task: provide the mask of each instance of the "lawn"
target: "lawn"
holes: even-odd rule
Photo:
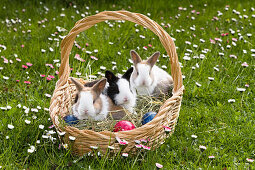
[[[161,1],[144,0],[140,1],[112,1],[108,0],[96,1],[67,0],[63,1],[48,1],[2,0],[0,4],[0,115],[0,169],[130,169],[156,169],[155,163],[162,164],[164,169],[255,169],[255,46],[255,4],[252,0],[248,1],[237,0],[229,2],[220,0],[208,1],[179,0]],[[58,78],[58,71],[60,64],[60,44],[62,39],[78,20],[105,10],[114,11],[123,9],[144,14],[159,23],[174,39],[184,80],[185,91],[178,121],[173,135],[159,148],[137,157],[121,157],[109,158],[102,156],[93,157],[89,156],[79,157],[72,155],[70,149],[66,149],[61,145],[51,121],[48,110],[51,96]],[[170,72],[169,58],[164,57],[166,53],[157,36],[149,30],[130,22],[109,21],[100,23],[79,35],[70,55],[70,66],[73,70],[70,76],[83,78],[88,77],[101,77],[105,68],[119,73],[131,66],[129,51],[134,48],[144,59],[159,50],[161,55],[157,65]]]

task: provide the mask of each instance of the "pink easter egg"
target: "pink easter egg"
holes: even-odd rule
[[[117,122],[115,126],[114,125],[114,130],[112,131],[116,132],[121,131],[126,131],[134,129],[135,127],[131,122],[125,120]]]

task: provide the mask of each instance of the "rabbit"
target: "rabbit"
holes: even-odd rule
[[[131,50],[130,53],[133,62],[134,68],[134,70],[131,75],[130,80],[131,87],[134,92],[134,90],[136,91],[138,95],[145,95],[158,96],[163,93],[165,94],[170,92],[170,90],[173,86],[173,80],[171,76],[167,72],[155,65],[159,56],[160,56],[160,52],[156,52],[146,60],[142,60],[138,54],[133,50]]]
[[[74,84],[75,84],[77,91],[77,96],[76,96],[74,105],[72,107],[73,115],[77,117],[77,118],[81,120],[84,119],[88,119],[89,117],[97,121],[101,121],[107,117],[109,108],[109,101],[107,96],[103,94],[102,93],[104,89],[106,84],[106,80],[105,78],[91,85],[89,86],[91,87],[82,84],[78,81],[72,78],[71,79]]]
[[[107,95],[112,101],[116,106],[121,106],[127,110],[131,113],[135,113],[134,110],[134,108],[136,104],[136,93],[130,89],[130,77],[133,71],[133,67],[130,67],[121,78],[119,78],[112,73],[112,72],[108,70],[105,72],[105,76],[107,79],[108,84],[106,88],[105,92]]]

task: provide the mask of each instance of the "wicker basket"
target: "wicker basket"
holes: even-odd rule
[[[108,146],[113,146],[115,152],[118,152],[120,147],[118,142],[116,141],[116,137],[126,140],[129,144],[125,147],[124,152],[136,153],[135,140],[146,139],[151,139],[147,146],[153,146],[155,148],[164,142],[165,138],[168,137],[163,126],[169,126],[172,130],[169,134],[173,133],[179,114],[182,98],[184,87],[182,83],[182,75],[178,60],[178,58],[173,40],[171,38],[167,32],[163,30],[161,26],[149,18],[141,14],[124,11],[106,11],[87,17],[78,21],[66,37],[62,40],[61,47],[61,64],[59,74],[60,79],[57,82],[50,105],[50,116],[57,130],[61,132],[66,132],[65,135],[60,137],[63,141],[65,143],[69,144],[72,148],[73,153],[81,156],[93,150],[91,146],[97,146],[103,154],[108,150]],[[97,132],[90,130],[80,130],[74,127],[68,126],[62,126],[60,120],[65,116],[70,114],[71,104],[74,99],[75,90],[76,90],[74,85],[69,78],[70,73],[69,60],[69,56],[76,37],[79,33],[87,29],[100,22],[106,21],[107,20],[127,20],[143,26],[154,32],[159,38],[167,53],[170,57],[171,69],[171,74],[174,81],[173,96],[167,100],[165,102],[160,108],[160,110],[152,121],[138,128],[128,131],[113,132],[107,131]],[[69,140],[69,136],[75,137],[74,141]],[[86,80],[79,79],[83,84]]]

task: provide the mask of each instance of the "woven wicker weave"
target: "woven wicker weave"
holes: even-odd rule
[[[98,146],[101,152],[106,153],[108,146],[114,146],[116,152],[118,151],[119,147],[116,137],[127,140],[128,144],[124,151],[135,153],[135,140],[146,139],[150,139],[149,146],[153,146],[155,149],[158,145],[162,144],[167,136],[163,126],[167,126],[172,128],[170,134],[173,133],[179,114],[182,98],[184,88],[182,82],[182,75],[178,60],[178,58],[173,40],[171,38],[167,32],[163,30],[161,26],[149,18],[139,13],[133,13],[126,11],[106,11],[87,17],[78,21],[66,37],[62,40],[61,47],[61,64],[59,72],[59,79],[56,85],[50,105],[50,115],[53,122],[58,131],[67,133],[61,137],[64,143],[68,143],[72,148],[73,153],[81,156],[88,152],[92,151],[91,146]],[[74,99],[75,87],[69,78],[70,71],[69,62],[69,56],[76,37],[79,33],[87,29],[100,22],[106,21],[107,20],[127,20],[143,26],[154,32],[159,38],[167,53],[170,57],[171,69],[171,74],[174,81],[173,96],[167,100],[165,102],[161,107],[155,118],[150,122],[138,128],[129,131],[113,132],[107,131],[97,132],[90,130],[80,130],[74,127],[68,126],[62,127],[60,124],[60,120],[65,116],[70,114],[71,104]],[[76,141],[70,141],[69,136],[74,136]],[[86,80],[79,79],[83,84]]]

